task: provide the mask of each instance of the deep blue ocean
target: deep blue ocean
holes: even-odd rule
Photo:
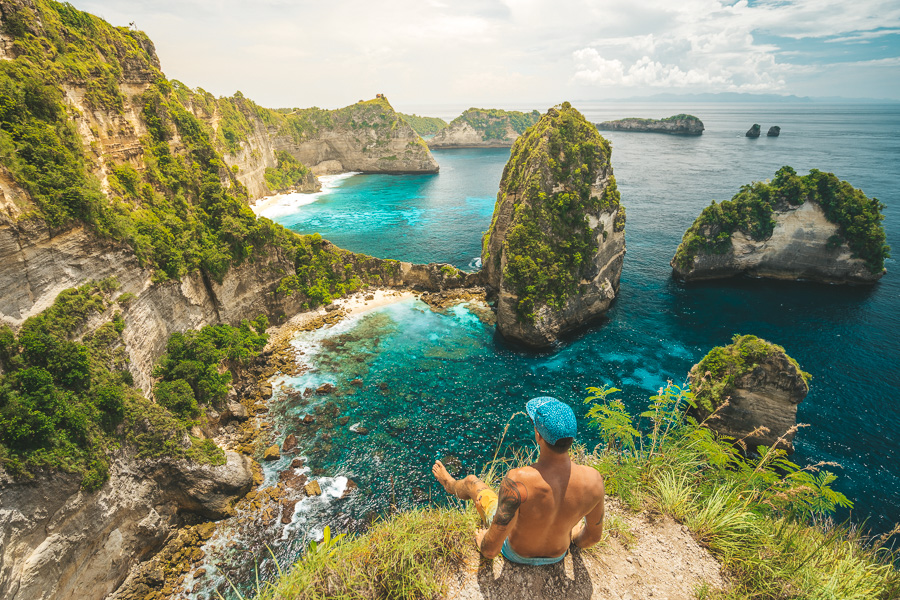
[[[525,416],[513,416],[532,395],[553,395],[570,403],[579,415],[586,413],[586,386],[618,386],[627,405],[637,412],[667,379],[682,384],[689,369],[714,346],[728,344],[733,334],[751,333],[781,345],[813,376],[807,398],[799,405],[798,421],[810,425],[797,434],[795,460],[802,464],[826,461],[839,462],[837,487],[855,503],[852,512],[838,514],[880,532],[900,521],[900,265],[889,258],[885,277],[873,287],[853,287],[740,279],[686,285],[673,279],[669,263],[684,232],[709,201],[730,199],[743,184],[772,178],[777,169],[788,164],[804,175],[812,168],[833,173],[886,204],[884,224],[889,243],[900,257],[900,105],[620,105],[572,103],[592,122],[633,116],[658,118],[687,111],[701,118],[707,129],[701,137],[683,137],[646,133],[600,132],[613,143],[612,163],[627,213],[625,259],[619,295],[605,320],[548,354],[524,354],[513,351],[463,305],[441,315],[415,300],[395,304],[297,339],[313,370],[286,382],[300,389],[328,381],[338,386],[335,394],[302,405],[283,400],[274,413],[280,432],[299,431],[309,464],[321,476],[351,478],[360,488],[349,498],[299,509],[296,530],[285,538],[304,539],[327,523],[338,529],[354,529],[366,516],[387,511],[389,503],[407,507],[443,497],[428,470],[434,458],[458,457],[461,473],[478,472],[493,456],[507,423],[511,423],[500,453],[533,446],[531,428]],[[470,270],[489,222],[508,150],[447,150],[433,152],[442,169],[438,175],[357,175],[341,179],[309,203],[281,212],[276,220],[301,233],[317,232],[343,248],[380,257],[420,262],[447,262]],[[328,404],[349,422],[306,433],[298,419]],[[753,124],[782,126],[779,138],[748,139],[743,134]],[[579,441],[592,448],[598,438],[581,418]],[[332,496],[339,495],[344,479],[333,479]],[[348,430],[354,423],[370,430],[366,436]],[[267,466],[270,481],[285,463]]]

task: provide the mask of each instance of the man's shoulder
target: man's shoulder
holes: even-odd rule
[[[586,486],[591,487],[598,488],[602,490],[604,486],[604,480],[601,474],[595,468],[583,465],[573,464],[573,475]]]

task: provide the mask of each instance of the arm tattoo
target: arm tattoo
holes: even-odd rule
[[[511,522],[522,502],[522,498],[518,487],[516,483],[507,477],[501,481],[497,512],[494,517],[494,521],[497,525],[505,527]]]

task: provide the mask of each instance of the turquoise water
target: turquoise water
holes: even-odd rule
[[[586,387],[607,383],[623,389],[623,400],[637,411],[666,380],[682,383],[689,368],[714,346],[728,343],[733,333],[752,333],[782,345],[813,377],[810,394],[799,407],[798,422],[811,424],[797,435],[795,460],[803,464],[826,460],[840,463],[838,488],[856,502],[851,518],[881,532],[900,520],[900,409],[896,398],[900,380],[900,269],[894,259],[887,262],[888,274],[874,287],[847,287],[742,279],[687,285],[674,281],[668,264],[685,229],[711,199],[729,199],[743,183],[770,178],[785,163],[804,173],[813,168],[832,172],[885,203],[887,241],[900,253],[900,215],[896,183],[900,178],[900,108],[867,106],[655,106],[579,106],[591,121],[632,116],[660,117],[685,111],[699,116],[708,128],[700,138],[604,131],[614,146],[612,162],[627,211],[626,255],[619,297],[603,322],[564,342],[556,352],[540,355],[515,353],[465,306],[437,314],[416,300],[395,304],[299,339],[313,370],[289,383],[301,390],[328,381],[338,387],[334,395],[277,403],[275,419],[281,433],[298,432],[310,466],[324,476],[348,476],[360,486],[352,496],[308,510],[277,551],[285,559],[296,554],[303,540],[328,524],[340,530],[359,530],[372,515],[388,511],[390,502],[405,507],[443,497],[427,468],[436,457],[456,456],[463,472],[475,472],[491,458],[507,423],[511,423],[503,448],[531,448],[531,429],[523,416],[511,417],[530,396],[549,394],[562,398],[582,413]],[[278,221],[300,232],[319,232],[342,247],[374,255],[421,262],[447,261],[465,269],[479,252],[481,234],[488,226],[507,151],[454,150],[434,152],[442,172],[425,176],[354,176]],[[742,135],[754,123],[782,126],[780,138],[749,140]],[[317,415],[321,428],[305,428],[298,421],[307,413]],[[581,419],[581,441],[591,445],[598,440]],[[368,436],[351,432],[354,423],[369,430]]]

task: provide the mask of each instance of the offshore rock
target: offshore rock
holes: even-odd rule
[[[429,148],[510,148],[526,129],[538,121],[540,114],[537,110],[527,113],[494,109],[485,109],[469,108],[427,142]]]
[[[760,124],[755,124],[746,132],[745,137],[756,138],[760,137],[761,129]]]
[[[578,328],[604,314],[617,294],[625,250],[624,234],[625,212],[621,205],[610,160],[611,146],[585,118],[567,102],[551,109],[516,142],[504,171],[490,228],[483,238],[482,262],[486,285],[498,296],[497,328],[504,337],[529,347],[540,348],[553,345],[561,334]]]
[[[699,363],[692,368],[689,374],[690,389],[694,392],[698,405],[694,412],[700,421],[708,418],[717,409],[716,414],[706,422],[713,430],[741,441],[740,445],[746,450],[754,451],[761,445],[770,447],[776,444],[790,453],[794,450],[792,442],[795,434],[797,406],[806,396],[809,390],[807,382],[809,375],[801,370],[797,362],[787,355],[783,348],[751,335],[734,337],[733,343],[725,347],[716,347]]]
[[[781,130],[780,126],[771,126],[767,132],[767,137],[778,137],[780,134],[780,130]]]
[[[693,115],[680,114],[662,119],[630,118],[612,121],[607,121],[596,124],[599,130],[664,133],[680,135],[701,135],[705,128],[701,120]]]
[[[883,261],[887,249],[881,215],[882,205],[833,175],[813,170],[810,175],[798,177],[790,167],[783,167],[771,183],[757,183],[745,187],[730,201],[708,206],[687,231],[671,262],[675,276],[686,281],[717,279],[739,275],[786,280],[808,280],[829,283],[873,284],[884,275]],[[852,214],[850,225],[865,235],[850,236],[842,224],[829,219],[823,202],[830,202],[832,214]],[[807,190],[804,195],[798,195],[799,188]]]

